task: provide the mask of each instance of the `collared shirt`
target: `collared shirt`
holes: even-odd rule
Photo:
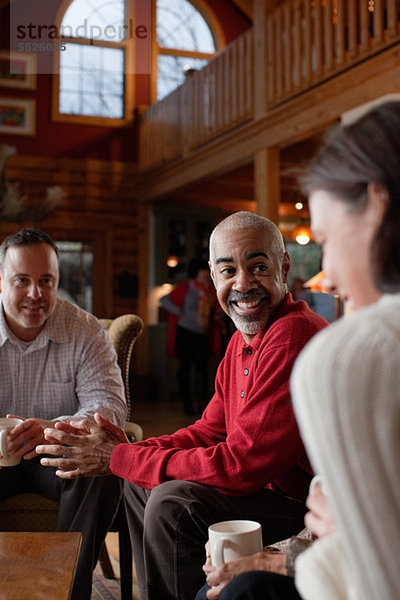
[[[131,445],[121,444],[113,450],[110,465],[113,473],[149,490],[167,479],[188,480],[212,486],[223,493],[235,496],[246,496],[264,488],[269,488],[296,498],[305,499],[312,473],[299,433],[291,403],[289,380],[293,364],[300,351],[314,334],[327,325],[326,321],[311,311],[304,302],[294,302],[289,294],[266,328],[246,344],[240,331],[233,335],[217,373],[214,395],[200,419],[194,425],[181,429],[172,435],[148,439]]]
[[[0,415],[13,414],[26,418],[31,417],[53,420],[92,419],[95,411],[122,427],[125,422],[127,411],[123,384],[115,350],[109,339],[107,332],[97,318],[69,302],[58,299],[54,312],[48,319],[38,336],[31,342],[22,342],[9,330],[1,305],[0,313]]]

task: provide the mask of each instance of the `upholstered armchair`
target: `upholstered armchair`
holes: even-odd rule
[[[37,494],[25,493],[16,495],[0,502],[0,531],[53,531],[57,529],[58,509],[58,504]],[[140,441],[143,436],[142,428],[136,423],[130,421],[131,413],[131,394],[130,385],[132,356],[133,348],[144,327],[142,319],[135,314],[126,314],[114,319],[101,319],[108,331],[110,338],[116,349],[125,389],[125,393],[128,407],[128,413],[125,431],[132,441]],[[132,553],[123,500],[122,500],[110,531],[117,531],[119,535],[119,545],[121,580],[121,600],[132,600]],[[105,544],[104,543],[100,556],[100,560],[105,576],[112,577],[113,573]]]

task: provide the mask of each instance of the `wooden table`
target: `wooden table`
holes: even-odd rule
[[[0,532],[0,600],[69,600],[82,537],[81,533],[43,532]]]

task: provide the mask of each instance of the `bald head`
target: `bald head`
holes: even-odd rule
[[[279,228],[269,219],[248,211],[240,211],[228,216],[216,226],[211,234],[209,244],[209,252],[210,262],[213,267],[215,266],[215,239],[220,233],[231,230],[246,229],[256,229],[260,230],[260,236],[265,235],[268,240],[269,246],[271,251],[278,256],[283,256],[285,249],[283,238]]]
[[[282,236],[277,226],[269,220],[249,212],[238,212],[223,220],[214,230],[210,238],[210,263],[211,275],[216,289],[219,302],[222,308],[231,318],[247,343],[267,326],[272,316],[284,300],[287,292],[287,277],[290,267],[290,260],[285,250]]]

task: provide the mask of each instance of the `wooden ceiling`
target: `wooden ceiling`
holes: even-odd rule
[[[254,191],[254,162],[249,162],[217,176],[187,185],[160,199],[161,203],[180,204],[188,204],[202,206],[212,206],[221,208],[225,212],[232,212],[236,210],[255,210]],[[281,203],[279,213],[282,218],[299,218],[299,212],[295,207],[296,202],[302,201],[305,207],[301,212],[301,217],[308,218],[307,202],[300,194],[298,182],[298,177],[316,153],[324,140],[324,134],[318,134],[311,138],[285,148],[281,149]]]

